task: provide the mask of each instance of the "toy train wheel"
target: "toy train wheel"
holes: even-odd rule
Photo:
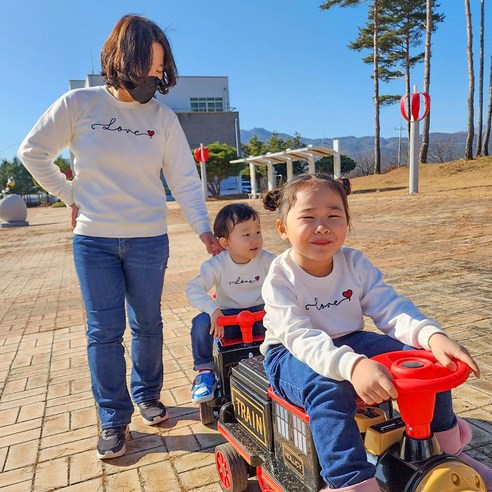
[[[203,425],[207,425],[211,424],[215,422],[214,410],[213,407],[205,402],[203,402],[199,404],[199,410],[200,420]]]
[[[222,489],[227,492],[242,492],[246,490],[248,481],[247,466],[246,462],[229,443],[225,443],[216,447],[215,453],[216,465],[219,476]]]

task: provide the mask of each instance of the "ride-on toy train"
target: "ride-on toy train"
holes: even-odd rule
[[[360,402],[356,418],[369,458],[376,465],[376,476],[380,489],[385,492],[487,492],[483,480],[477,472],[457,457],[441,453],[437,442],[430,429],[436,393],[456,387],[467,380],[469,373],[468,365],[456,360],[457,370],[453,372],[441,366],[429,351],[416,350],[388,353],[373,358],[387,367],[393,375],[399,395],[397,400],[399,415],[394,416],[391,401],[379,406],[368,406]],[[223,365],[224,388],[229,388],[230,394],[223,396],[225,402],[220,409],[218,429],[228,442],[216,447],[216,464],[222,489],[228,492],[242,492],[246,490],[249,477],[255,475],[262,492],[317,492],[325,486],[320,475],[320,468],[309,427],[309,418],[303,410],[278,397],[270,387],[263,368],[263,356],[249,355],[239,352],[241,359]]]
[[[235,325],[239,325],[242,337],[236,338],[226,338],[214,339],[213,350],[213,354],[215,373],[218,383],[212,400],[205,402],[199,403],[200,420],[205,425],[215,422],[215,412],[220,410],[221,406],[230,400],[230,385],[229,381],[233,367],[237,365],[240,360],[259,355],[259,347],[264,338],[264,335],[253,335],[253,327],[255,323],[261,321],[265,313],[264,310],[253,312],[245,310],[234,316],[222,316],[217,319],[218,323],[225,327]]]

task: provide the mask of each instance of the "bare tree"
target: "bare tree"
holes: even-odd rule
[[[467,31],[467,48],[468,70],[469,83],[468,96],[468,130],[465,148],[465,159],[469,160],[473,159],[473,149],[472,151],[474,136],[474,89],[475,83],[473,61],[473,45],[472,22],[470,7],[470,0],[464,0]]]
[[[483,139],[482,146],[482,155],[487,156],[489,155],[488,148],[490,135],[491,131],[492,113],[492,55],[491,57],[491,61],[489,83],[489,98],[487,114],[486,119],[486,126]]]
[[[441,140],[435,140],[433,139],[429,146],[428,152],[429,162],[433,162],[442,163],[457,160],[461,157],[463,148],[462,146]]]
[[[424,86],[423,90],[425,93],[429,93],[430,87],[430,69],[431,47],[432,24],[433,20],[432,16],[433,0],[426,0],[426,31],[425,40],[424,63]],[[419,160],[423,163],[427,163],[427,157],[429,145],[430,121],[430,111],[424,121],[422,132],[422,144],[421,144]]]
[[[373,174],[374,170],[373,153],[369,151],[357,153],[353,157],[357,163],[356,168],[346,175],[351,178],[354,177],[367,176]]]
[[[482,145],[482,134],[483,112],[483,87],[484,65],[484,0],[481,0],[480,21],[480,39],[479,66],[478,109],[477,134],[476,152],[475,155],[477,156],[481,155]]]

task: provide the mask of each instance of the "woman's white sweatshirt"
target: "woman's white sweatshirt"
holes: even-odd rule
[[[166,194],[161,178],[161,172],[187,220],[197,234],[211,230],[197,169],[184,133],[174,112],[155,98],[143,105],[137,102],[123,102],[113,97],[105,86],[73,90],[60,97],[42,116],[21,144],[18,154],[22,162],[41,186],[68,205],[75,203],[79,209],[75,234],[103,237],[152,237],[167,233],[167,215]],[[53,161],[66,146],[72,154],[75,174],[73,181],[68,181]]]

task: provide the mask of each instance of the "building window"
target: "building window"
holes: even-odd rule
[[[191,108],[192,112],[224,112],[223,105],[223,98],[190,98]]]
[[[289,438],[288,414],[288,411],[283,407],[275,403],[276,408],[277,424],[277,430],[280,435],[282,435],[287,441]]]
[[[306,431],[306,426],[304,421],[297,417],[298,416],[293,415],[293,438],[295,446],[302,452],[306,455],[307,454]]]

